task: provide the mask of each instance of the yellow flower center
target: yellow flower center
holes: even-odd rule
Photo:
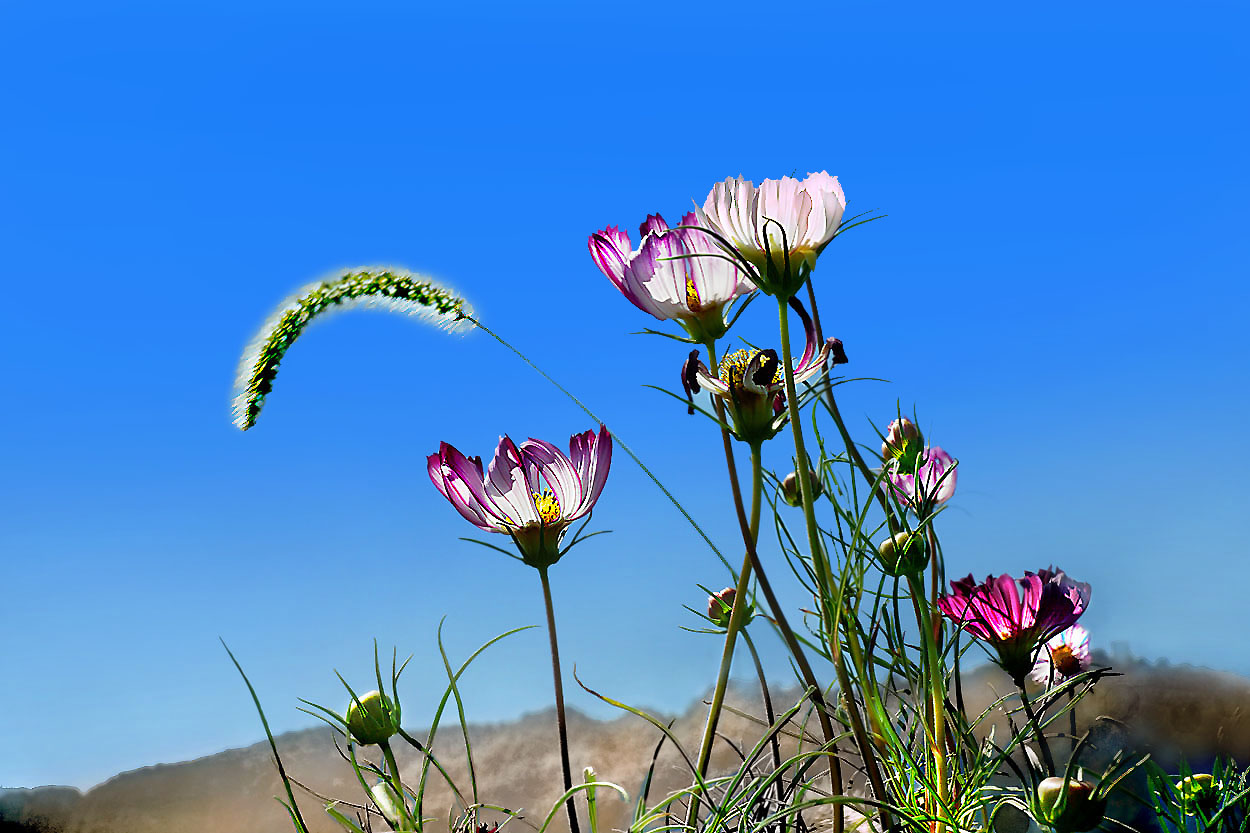
[[[761,351],[755,350],[740,350],[725,355],[722,359],[719,366],[719,378],[729,385],[731,389],[741,390],[745,371],[748,365]],[[779,364],[772,380],[775,383],[783,381],[784,377],[782,369]]]
[[[558,500],[549,488],[541,493],[533,493],[535,507],[543,523],[547,525],[553,524],[561,518],[561,508]]]
[[[688,308],[693,312],[701,312],[702,306],[697,294],[694,282],[692,277],[687,276],[686,281],[686,303]]]

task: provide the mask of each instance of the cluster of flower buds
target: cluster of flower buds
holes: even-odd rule
[[[375,689],[353,700],[348,707],[345,721],[351,737],[361,745],[383,744],[400,731],[400,712],[390,698]]]

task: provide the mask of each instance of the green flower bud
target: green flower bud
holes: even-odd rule
[[[798,508],[801,504],[800,486],[796,472],[792,472],[783,479],[781,486],[781,497],[788,505]],[[816,472],[809,469],[809,484],[813,500],[823,493],[822,483]]]
[[[736,595],[736,588],[728,587],[723,590],[710,596],[708,600],[708,618],[719,627],[724,628],[728,627]],[[748,599],[742,625],[745,626],[754,617],[754,607]]]
[[[1187,814],[1195,815],[1199,809],[1209,814],[1213,812],[1218,808],[1219,802],[1218,786],[1212,774],[1195,774],[1176,782],[1175,786],[1180,796],[1181,809]]]
[[[357,743],[364,745],[379,744],[385,742],[399,731],[399,713],[390,699],[384,695],[375,690],[360,696],[359,701],[353,700],[348,707],[346,719],[348,730]]]
[[[922,571],[928,562],[928,554],[923,535],[915,532],[902,531],[880,543],[878,550],[885,573],[896,577],[914,575]]]
[[[1037,789],[1039,813],[1040,820],[1054,828],[1057,833],[1084,833],[1098,826],[1104,817],[1106,806],[1106,798],[1095,798],[1096,785],[1084,781],[1068,780],[1066,786],[1064,777],[1048,777],[1040,782]]]

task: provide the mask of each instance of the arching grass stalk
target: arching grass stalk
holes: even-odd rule
[[[751,657],[761,685],[761,692],[767,724],[772,727],[776,722],[775,712],[766,676],[758,653],[755,647],[749,631],[744,629],[742,635]],[[775,733],[769,738],[775,770],[779,770],[781,766],[780,746]],[[784,802],[785,791],[783,783],[778,778],[777,785],[778,802]],[[782,829],[783,833],[787,825],[783,823]]]
[[[809,477],[803,475],[810,469],[801,427],[801,416],[794,379],[794,365],[789,336],[788,303],[786,299],[778,297],[780,339],[781,343],[785,386],[794,442],[797,477],[812,559],[816,569],[816,577],[821,596],[821,617],[829,639],[839,683],[845,693],[844,702],[865,767],[872,773],[876,768],[876,758],[863,730],[863,724],[849,686],[849,679],[838,646],[837,612],[828,610],[834,581],[831,568],[823,547],[820,530],[815,517],[814,497]],[[879,794],[882,830],[890,829],[890,816],[885,807],[885,796]],[[876,785],[881,783],[879,772],[870,776]],[[842,816],[840,807],[834,818]]]
[[[744,559],[735,590],[735,596],[727,628],[720,665],[696,764],[698,775],[701,779],[706,776],[717,727],[725,696],[738,632],[743,626],[749,604],[747,597],[752,571],[751,559],[749,553]],[[758,538],[762,491],[762,474],[761,443],[757,441],[751,444],[751,479],[752,487],[749,538],[752,549]],[[686,820],[686,826],[694,831],[697,820],[699,801],[697,793],[692,793]]]
[[[573,789],[567,739],[567,726],[555,619],[547,568],[539,568],[548,626],[552,661],[558,730],[564,788],[568,794],[567,805],[571,833],[580,833],[573,795]]]
[[[943,833],[944,827],[941,818],[948,800],[944,704],[946,693],[945,681],[936,640],[931,608],[925,600],[925,592],[922,580],[916,575],[908,575],[908,585],[914,600],[925,653],[929,687],[929,714],[930,724],[928,730],[931,742],[934,781],[937,787],[937,799],[931,809],[936,820],[933,825],[934,833]]]
[[[732,441],[723,404],[718,397],[711,397],[721,427],[722,439],[733,500],[747,556],[756,575],[760,590],[764,595],[771,611],[773,620],[798,668],[805,685],[811,690],[817,716],[828,747],[827,757],[832,795],[841,795],[843,787],[841,764],[835,741],[837,735],[833,727],[832,712],[823,696],[824,689],[818,682],[799,641],[791,628],[759,558],[755,538],[751,535],[750,526],[743,503],[733,451]],[[840,806],[834,814],[833,833],[844,833],[844,816]],[[719,367],[714,342],[709,341],[705,346],[708,352],[710,367]]]

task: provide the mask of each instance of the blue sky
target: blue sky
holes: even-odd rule
[[[854,375],[892,380],[842,387],[842,407],[856,435],[914,405],[931,439],[961,458],[960,489],[941,528],[951,573],[1018,572],[1055,562],[1095,588],[1086,622],[1098,643],[1125,642],[1138,654],[1250,673],[1242,614],[1247,577],[1242,429],[1248,216],[1246,10],[1242,3],[1059,3],[1036,9],[989,3],[684,4],[661,8],[533,4],[430,10],[402,3],[0,4],[0,252],[0,355],[5,383],[0,518],[0,712],[11,715],[0,785],[94,784],[121,770],[257,741],[261,728],[217,638],[225,637],[250,672],[278,731],[311,725],[295,698],[340,704],[335,668],[367,687],[372,641],[416,655],[403,692],[407,718],[419,725],[442,691],[434,634],[441,617],[453,657],[506,629],[543,619],[537,577],[520,565],[456,539],[472,532],[428,484],[423,460],[442,440],[487,455],[501,432],[557,440],[591,426],[576,408],[481,333],[457,338],[383,313],[347,313],[312,328],[290,353],[258,427],[243,435],[229,423],[229,398],[238,354],[270,310],[292,290],[339,267],[390,263],[433,275],[465,294],[486,321],[589,402],[732,552],[735,533],[713,431],[643,384],[676,385],[681,346],[629,333],[655,323],[620,298],[587,257],[586,235],[610,223],[634,229],[649,211],[676,217],[727,175],[759,179],[825,169],[841,178],[853,211],[878,209],[890,217],[841,237],[816,270],[826,330],[844,339]],[[625,456],[619,454],[595,520],[615,534],[594,539],[552,571],[566,663],[593,687],[640,706],[682,708],[713,680],[718,641],[685,633],[702,584],[723,585],[723,569]],[[502,720],[551,702],[544,633],[534,629],[484,659],[464,682],[472,718]],[[763,304],[739,325],[751,341],[776,340]],[[780,650],[764,638],[770,668],[784,669]],[[571,705],[605,713],[579,691]]]

